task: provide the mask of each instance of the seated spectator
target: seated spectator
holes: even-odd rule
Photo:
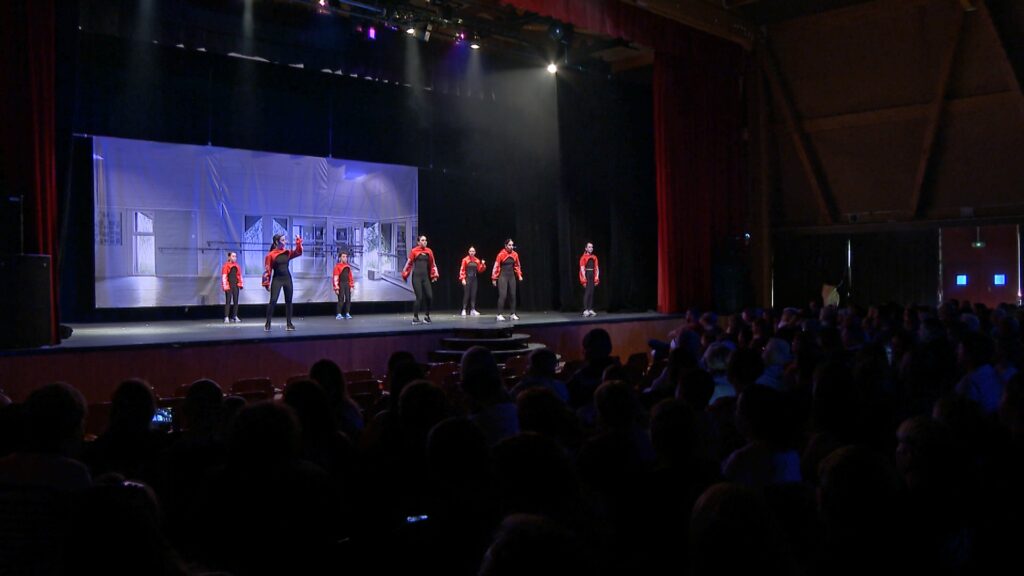
[[[956,386],[957,393],[977,402],[987,414],[995,414],[1002,394],[1003,383],[991,364],[993,350],[992,341],[988,336],[972,332],[964,335],[958,348],[957,360],[965,375]]]
[[[533,432],[555,440],[569,454],[576,454],[582,442],[582,433],[576,416],[554,392],[545,388],[535,387],[527,390],[517,396],[516,403],[520,430],[524,432]]]
[[[709,402],[711,405],[717,400],[724,397],[735,396],[735,389],[728,380],[727,371],[729,357],[735,347],[731,347],[724,343],[715,343],[708,347],[703,357],[703,364],[713,378],[714,384],[714,391]]]
[[[721,483],[709,487],[695,503],[689,523],[690,574],[697,576],[725,574],[747,574],[784,575],[793,573],[787,544],[782,537],[778,526],[762,496],[757,491],[739,484]]]
[[[765,347],[762,357],[764,364],[764,372],[754,383],[781,391],[783,391],[785,384],[784,371],[791,360],[790,345],[787,341],[781,338],[771,338]]]
[[[555,378],[558,361],[557,355],[553,350],[546,348],[540,348],[530,353],[526,376],[511,390],[511,396],[516,399],[520,393],[531,388],[546,388],[550,390],[565,403],[569,403],[569,393],[565,383]]]
[[[88,469],[79,461],[75,459],[80,451],[84,427],[85,411],[84,398],[76,389],[65,383],[52,383],[34,390],[24,403],[25,437],[22,449],[0,460],[0,485],[11,487],[40,488],[61,491],[78,491],[89,487],[92,483]]]
[[[601,383],[603,372],[608,365],[614,363],[611,357],[612,349],[612,343],[610,335],[604,329],[599,328],[588,331],[583,339],[584,365],[566,382],[569,393],[569,405],[574,409],[578,409],[593,402],[593,393]]]
[[[327,359],[322,359],[313,364],[310,370],[310,378],[318,383],[327,395],[329,405],[338,429],[352,440],[356,441],[364,426],[364,420],[361,408],[350,396],[341,370],[336,363]]]
[[[156,409],[156,398],[149,384],[141,379],[130,379],[121,383],[112,395],[110,421],[106,430],[91,444],[86,452],[86,460],[95,476],[105,473],[114,472],[129,478],[143,478],[144,468],[151,465],[169,441],[168,435],[153,428],[152,422]]]
[[[475,345],[463,354],[460,372],[461,378],[460,387],[470,402],[470,414],[469,419],[481,427],[490,446],[503,439],[513,436],[519,432],[516,406],[509,397],[503,386],[500,373],[493,355],[488,349]]]
[[[723,464],[723,476],[731,481],[755,487],[802,481],[799,456],[795,448],[796,442],[794,424],[791,420],[790,407],[782,393],[764,386],[756,385],[743,390],[739,398],[736,417],[739,429],[746,439],[747,445],[732,453]]]
[[[583,574],[591,573],[597,569],[591,561],[591,556],[585,553],[579,539],[574,533],[544,516],[519,514],[510,516],[502,523],[494,540],[486,553],[478,574],[482,576],[513,576],[525,574],[540,576],[561,576],[574,573]]]

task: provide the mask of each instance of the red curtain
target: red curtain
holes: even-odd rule
[[[0,143],[3,159],[3,195],[23,197],[24,231],[24,247],[19,238],[14,238],[15,231],[8,230],[5,239],[11,252],[21,251],[51,256],[50,276],[51,298],[51,342],[57,342],[56,285],[55,279],[57,210],[55,142],[55,35],[56,23],[55,0],[6,0],[0,9],[0,34],[4,39],[4,53],[0,58],[0,71],[5,79],[6,87],[4,101],[6,111]]]
[[[748,177],[744,135],[745,115],[741,80],[748,55],[741,47],[617,0],[504,0],[508,4],[612,37],[619,37],[655,48],[653,94],[658,220],[658,309],[662,312],[677,312],[689,306],[712,307],[712,257],[721,244],[744,231]]]

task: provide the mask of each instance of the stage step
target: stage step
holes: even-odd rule
[[[522,355],[526,355],[538,349],[547,347],[541,343],[528,343],[522,348],[507,350],[491,350],[498,363],[503,363],[510,358]],[[465,350],[447,349],[439,349],[430,353],[430,360],[433,362],[446,362],[450,361],[459,362]]]
[[[525,349],[530,338],[528,334],[517,333],[509,336],[487,337],[468,337],[462,336],[442,338],[442,345],[444,349],[464,351],[473,346],[483,346],[492,350],[492,351]]]

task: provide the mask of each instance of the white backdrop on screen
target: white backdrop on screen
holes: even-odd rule
[[[417,231],[418,178],[414,167],[213,147],[94,137],[94,155],[96,307],[101,308],[214,305],[223,303],[219,273],[228,251],[237,251],[245,282],[240,298],[242,304],[266,303],[268,294],[260,285],[264,259],[274,233],[286,233],[291,242],[296,235],[304,238],[304,255],[291,262],[296,303],[334,301],[330,277],[339,250],[348,250],[357,285],[353,301],[397,301],[414,299],[410,288],[400,280],[400,272]]]

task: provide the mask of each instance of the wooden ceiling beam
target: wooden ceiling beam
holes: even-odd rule
[[[953,11],[953,15],[947,37],[949,41],[941,62],[939,74],[936,82],[933,100],[928,106],[926,127],[912,188],[910,206],[915,217],[921,213],[924,183],[932,160],[934,145],[940,124],[953,65],[963,26],[964,16],[964,10],[957,9]]]
[[[834,224],[838,219],[838,209],[827,188],[826,180],[808,139],[797,116],[795,108],[778,68],[766,39],[758,45],[757,54],[762,70],[767,78],[774,98],[781,107],[786,125],[791,135],[799,161],[818,206],[820,215],[825,224]]]

